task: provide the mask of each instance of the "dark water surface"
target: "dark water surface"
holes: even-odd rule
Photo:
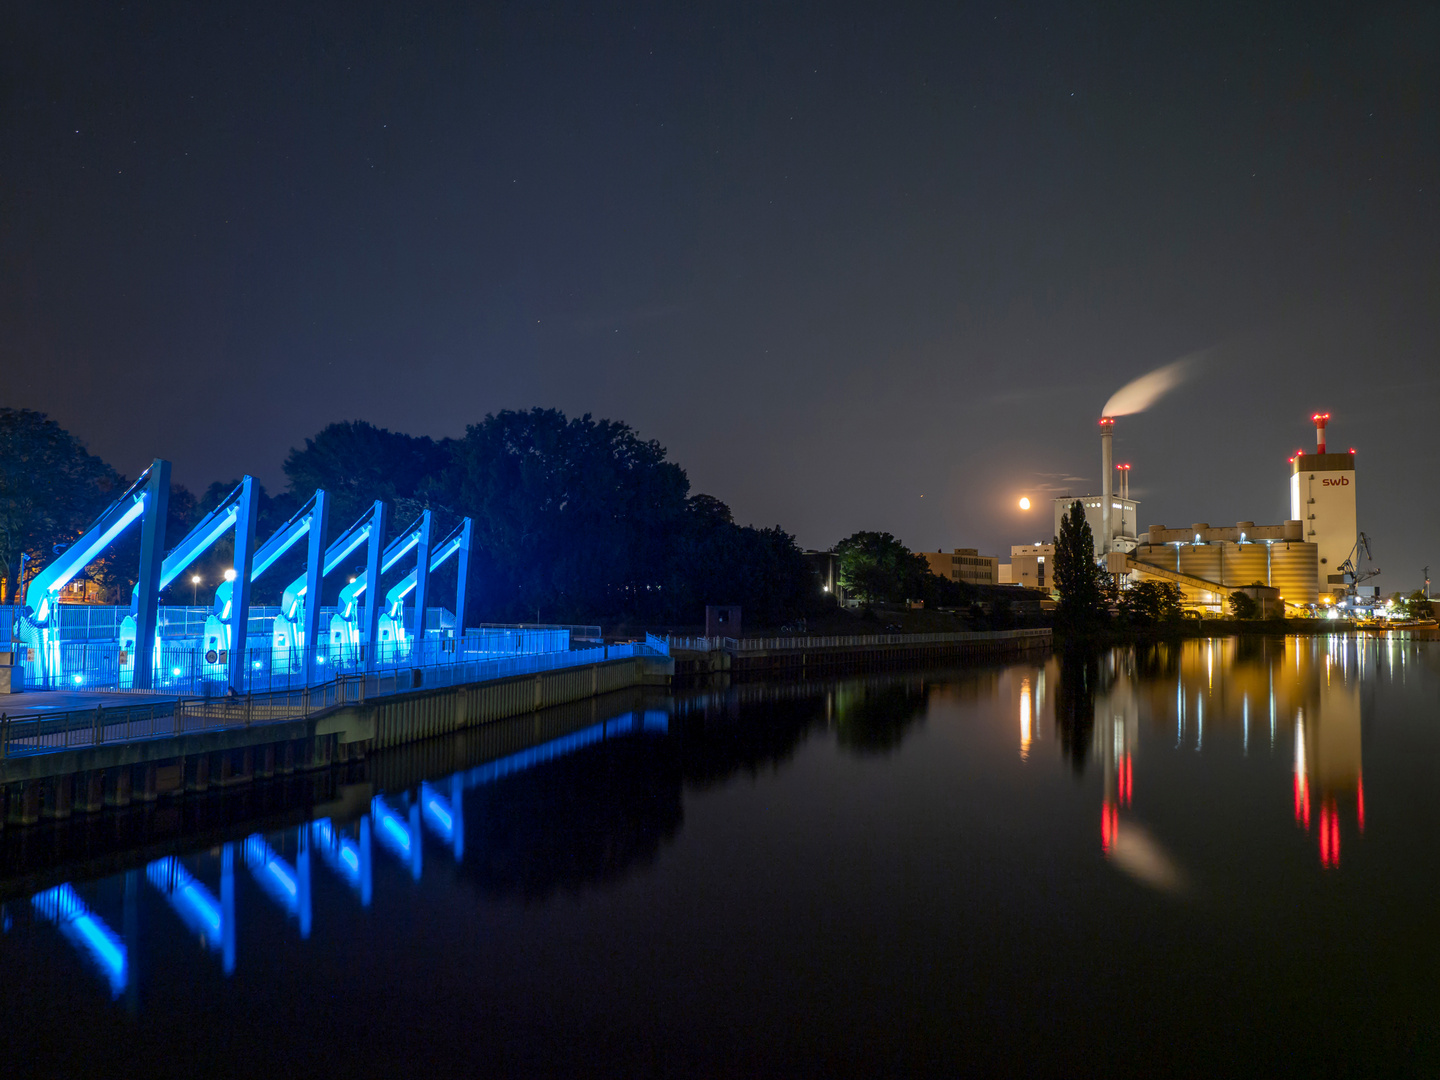
[[[421,778],[378,758],[361,780],[339,785],[326,820],[247,836],[243,827],[202,850],[131,857],[134,869],[30,894],[12,871],[0,945],[0,1027],[9,1074],[326,1076],[585,1075],[1434,1075],[1440,1068],[1440,644],[1334,638],[1189,643],[988,670],[739,687],[636,702],[545,736],[543,748]]]

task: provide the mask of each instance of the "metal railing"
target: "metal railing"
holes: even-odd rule
[[[161,697],[149,691],[135,690],[134,694],[149,694],[152,700],[123,705],[98,705],[81,709],[14,715],[0,713],[0,758],[180,735],[200,731],[304,719],[324,710],[410,691],[471,684],[621,659],[669,655],[651,644],[634,642],[581,649],[483,658],[472,653],[471,658],[367,671],[343,672],[323,683],[235,695]]]
[[[752,638],[743,638],[738,641],[735,651],[742,653],[763,651],[850,647],[859,648],[883,645],[919,645],[982,642],[1051,637],[1053,633],[1049,628],[982,632],[960,632],[905,634],[898,633],[856,636],[795,636]]]
[[[727,650],[734,651],[738,646],[737,639],[719,636],[714,637],[667,635],[666,640],[671,650],[706,652],[721,650]]]
[[[880,645],[920,645],[1011,640],[1019,638],[1044,638],[1053,634],[1049,628],[983,632],[954,632],[844,636],[799,635],[745,638],[668,636],[665,640],[671,650],[708,652],[722,649],[733,653],[851,647],[858,648]]]
[[[564,630],[569,632],[572,644],[576,642],[584,642],[603,643],[602,627],[598,625],[566,624],[523,624],[480,623],[473,627],[466,627],[467,634],[487,629],[532,630]]]
[[[440,636],[380,642],[373,651],[352,643],[323,641],[315,651],[275,648],[268,633],[246,651],[240,692],[267,692],[304,687],[307,660],[313,652],[314,681],[326,680],[337,673],[423,667],[480,659],[565,651],[571,647],[568,630],[481,630],[460,639]],[[128,691],[135,687],[134,657],[114,641],[61,641],[54,644],[46,682],[39,679],[32,648],[17,653],[21,678],[16,688],[33,689]],[[208,648],[200,639],[160,637],[146,693],[212,696],[228,693],[228,653]]]

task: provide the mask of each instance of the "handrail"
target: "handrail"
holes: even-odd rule
[[[864,647],[880,645],[922,645],[1041,638],[1053,636],[1051,628],[1029,628],[1003,631],[943,632],[911,634],[843,635],[798,635],[735,639],[730,638],[684,637],[671,636],[667,638],[671,650],[710,651],[721,649],[736,653],[782,650]]]

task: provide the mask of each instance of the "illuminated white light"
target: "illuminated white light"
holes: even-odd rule
[[[1021,497],[1018,504],[1020,509],[1027,510],[1031,508],[1031,503],[1028,497]]]
[[[193,585],[198,585],[201,581],[200,575],[192,575],[191,581]]]
[[[72,681],[77,685],[81,684],[83,680],[81,675],[77,674],[72,677]]]
[[[228,582],[233,582],[236,577],[236,572],[234,568],[227,568],[224,572],[224,579]]]
[[[172,670],[172,676],[178,677],[181,675],[182,671],[181,667],[173,667]]]

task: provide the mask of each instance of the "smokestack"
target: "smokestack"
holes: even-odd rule
[[[1326,441],[1325,432],[1326,424],[1330,417],[1329,413],[1316,413],[1312,418],[1316,426],[1317,444],[1316,454],[1326,454]]]
[[[1129,464],[1120,464],[1114,467],[1120,472],[1120,482],[1119,495],[1122,500],[1129,500],[1129,471],[1131,467]]]
[[[1112,494],[1113,457],[1112,444],[1114,419],[1110,417],[1102,417],[1100,421],[1102,448],[1102,493],[1101,536],[1096,544],[1097,552],[1102,554],[1109,551],[1112,532],[1110,527]]]

